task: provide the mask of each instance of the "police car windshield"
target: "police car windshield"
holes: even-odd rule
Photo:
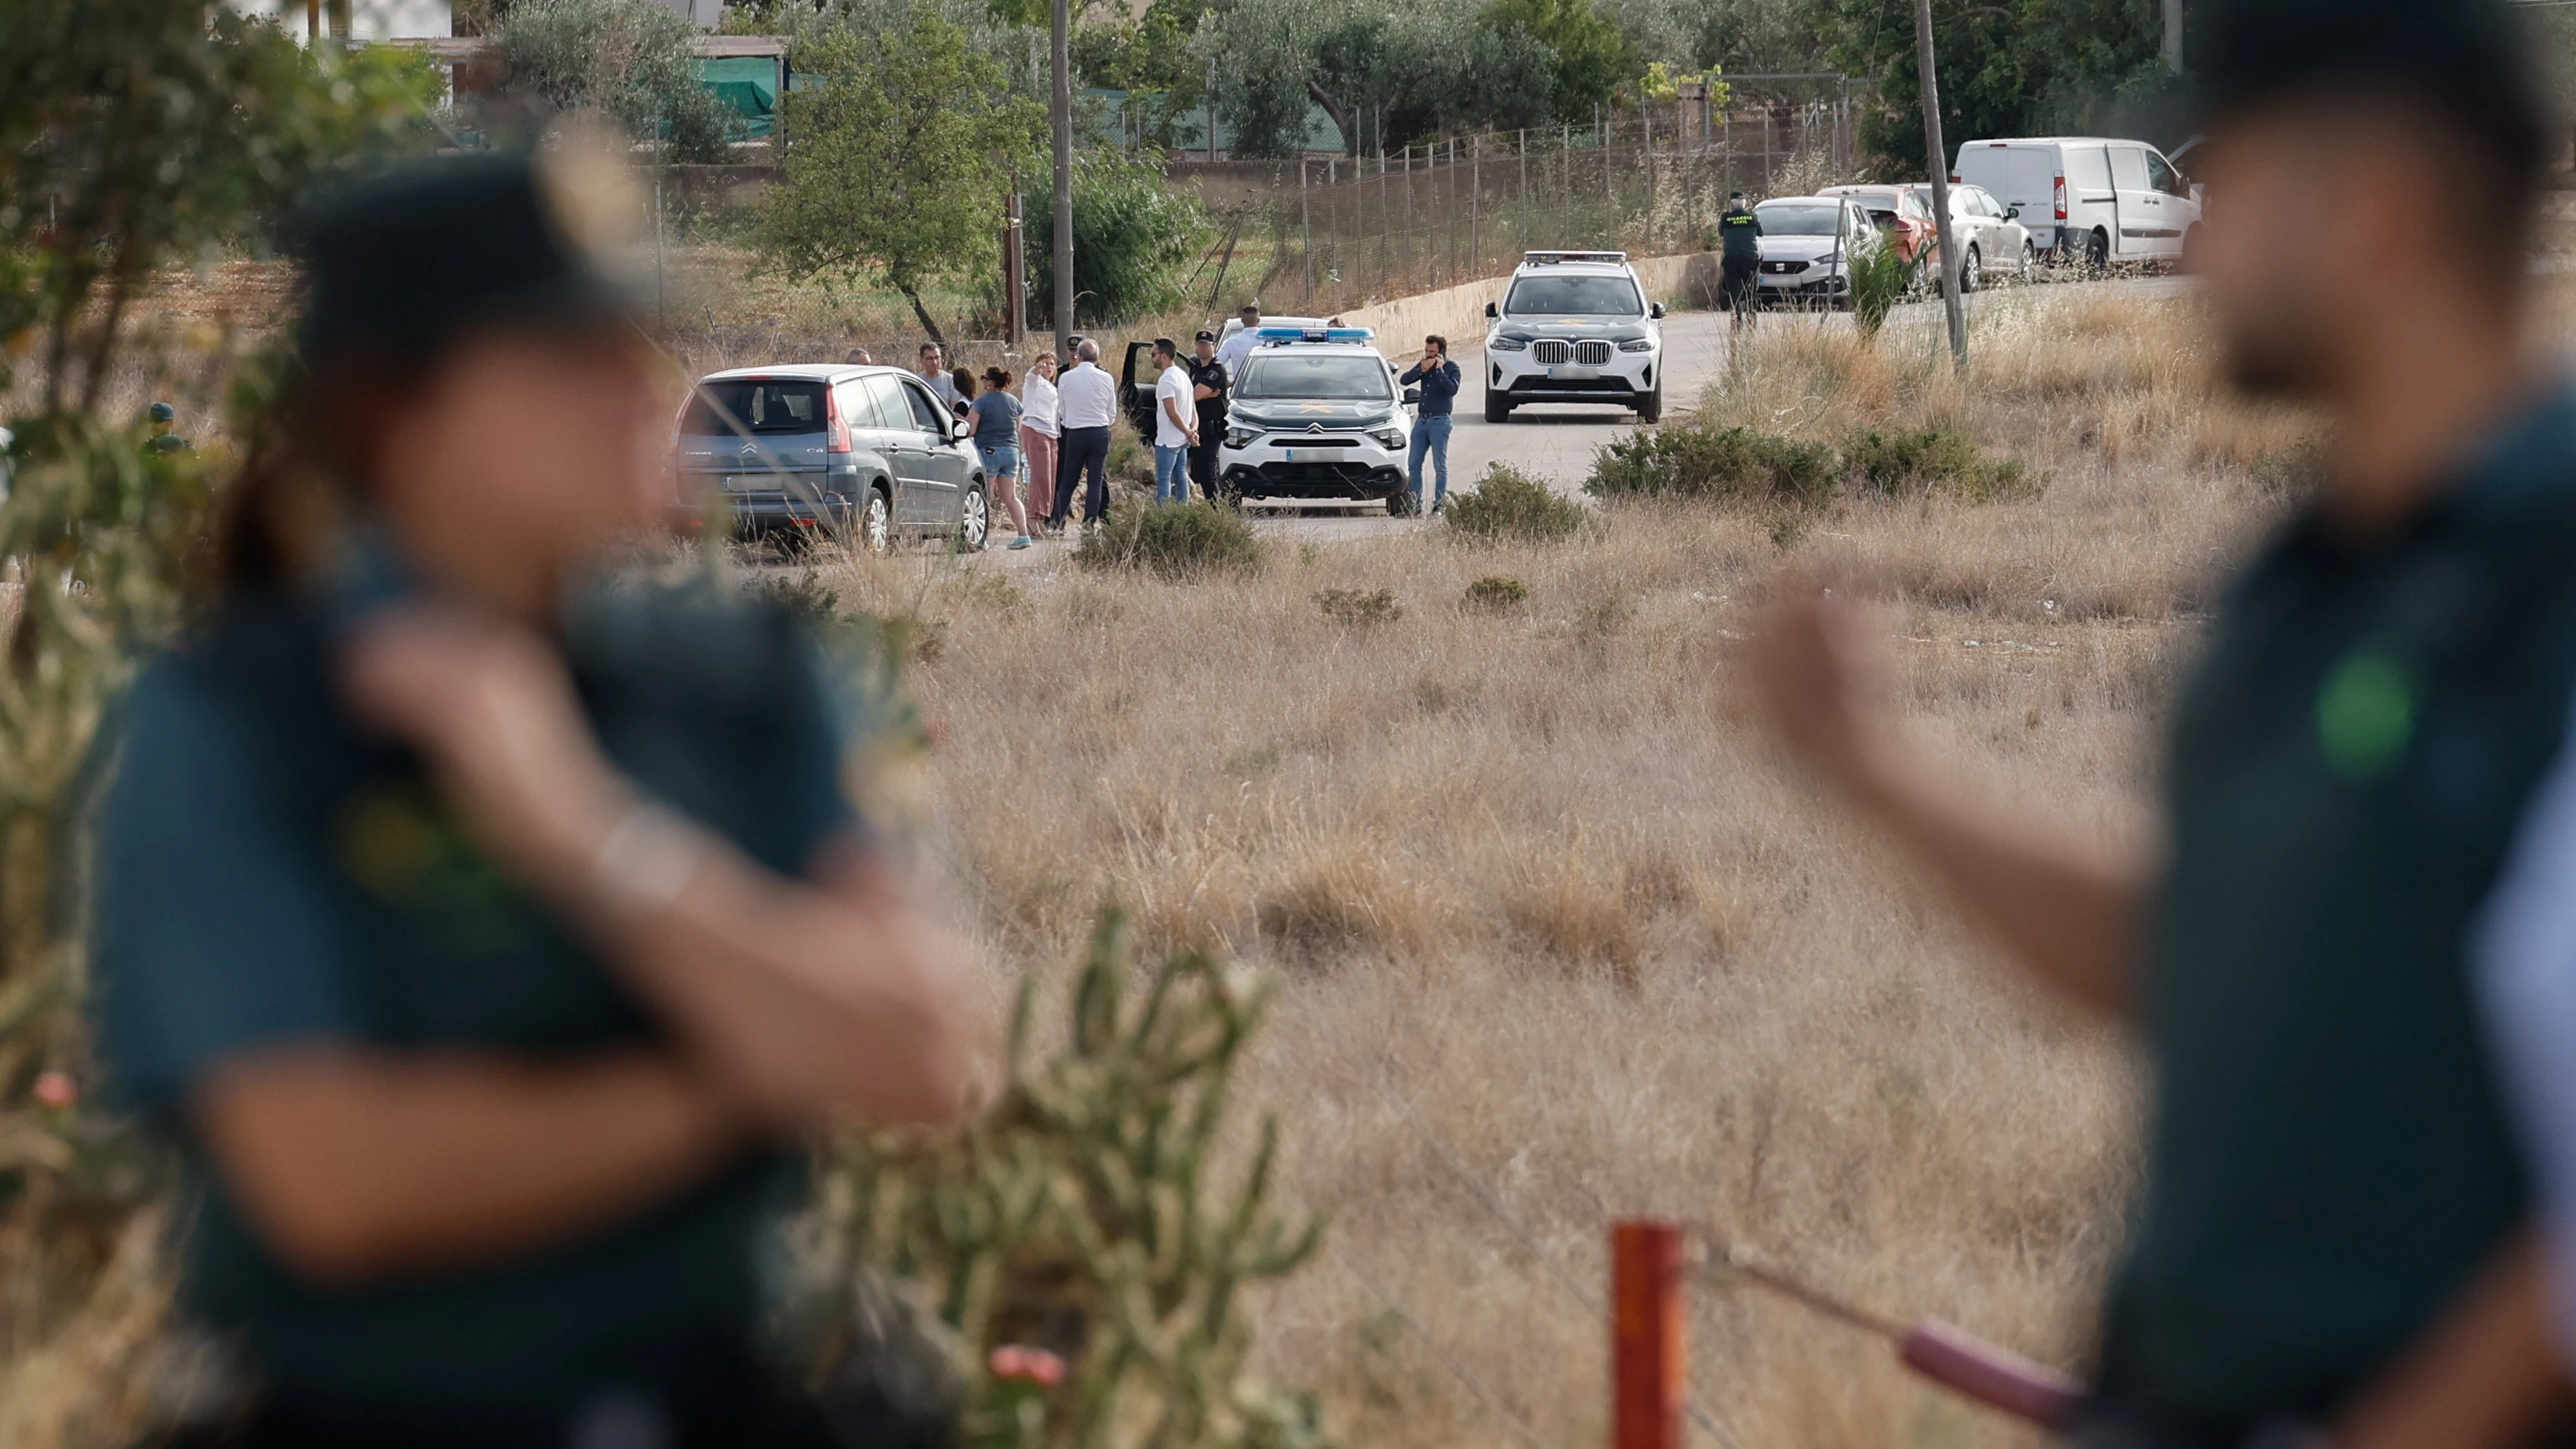
[[[732,435],[738,426],[755,434],[793,434],[825,431],[827,416],[824,383],[809,380],[720,379],[701,383],[693,396],[680,430],[684,435],[719,436]]]
[[[1633,317],[1645,311],[1637,286],[1625,276],[1579,275],[1533,275],[1516,278],[1503,308],[1506,313]]]
[[[1384,402],[1392,396],[1384,363],[1372,355],[1270,351],[1257,353],[1248,360],[1235,396],[1247,400],[1305,399]]]
[[[1765,236],[1834,236],[1840,223],[1840,208],[1830,204],[1793,202],[1766,202],[1756,209]]]

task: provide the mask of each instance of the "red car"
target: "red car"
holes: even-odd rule
[[[1894,242],[1901,258],[1916,263],[1937,242],[1937,229],[1929,206],[1915,186],[1895,184],[1857,184],[1826,187],[1814,194],[1822,196],[1851,198],[1862,207],[1874,225]]]

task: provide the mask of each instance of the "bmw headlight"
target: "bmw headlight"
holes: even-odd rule
[[[1525,351],[1530,346],[1526,339],[1498,335],[1490,339],[1487,345],[1490,350],[1509,352]]]
[[[1225,436],[1225,442],[1227,446],[1237,449],[1248,447],[1261,436],[1258,429],[1239,425],[1229,426]]]
[[[1655,345],[1653,338],[1638,338],[1622,341],[1617,345],[1620,352],[1639,353],[1652,351]]]
[[[1380,446],[1391,450],[1403,447],[1406,441],[1403,432],[1393,428],[1386,428],[1370,432],[1369,436]]]

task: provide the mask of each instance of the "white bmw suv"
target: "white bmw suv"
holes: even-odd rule
[[[1366,328],[1266,327],[1230,385],[1226,429],[1218,454],[1219,488],[1226,499],[1384,500],[1391,515],[1407,516],[1416,505],[1405,476],[1415,397],[1397,385],[1396,370],[1372,344]]]
[[[1659,421],[1662,389],[1660,303],[1649,303],[1624,251],[1530,251],[1513,275],[1501,304],[1487,304],[1485,420],[1505,423],[1516,406],[1526,403],[1607,403],[1633,410],[1643,423]]]

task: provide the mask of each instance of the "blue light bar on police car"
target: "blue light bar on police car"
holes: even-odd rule
[[[1532,264],[1548,264],[1566,262],[1625,263],[1629,257],[1625,251],[1524,251],[1524,262]]]
[[[1289,342],[1307,342],[1364,343],[1374,338],[1373,329],[1344,327],[1329,328],[1264,327],[1256,329],[1255,335],[1267,345],[1277,345]]]

